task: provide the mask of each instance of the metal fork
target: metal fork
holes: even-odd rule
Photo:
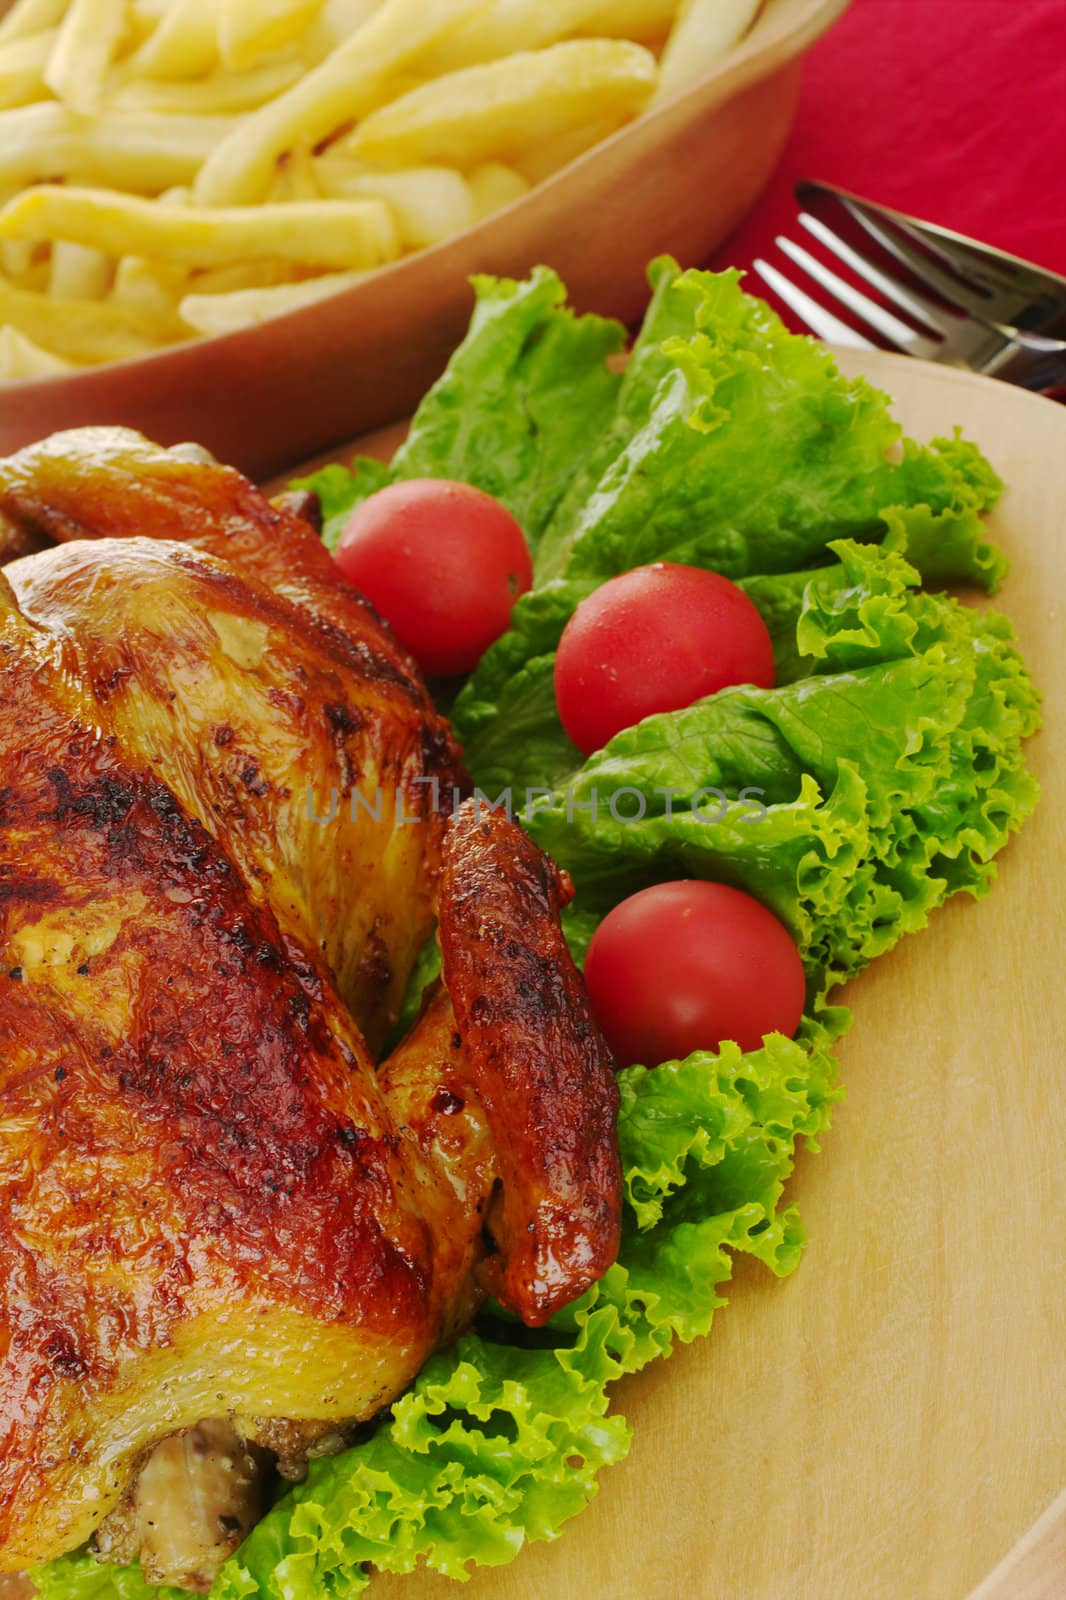
[[[962,236],[822,184],[805,181],[796,185],[800,225],[883,299],[877,301],[791,239],[778,235],[776,242],[782,253],[838,304],[848,309],[889,347],[926,360],[967,368],[1046,394],[1066,385],[1066,280]],[[753,268],[819,338],[854,348],[880,348],[761,257]],[[889,301],[907,317],[906,321],[882,301]]]

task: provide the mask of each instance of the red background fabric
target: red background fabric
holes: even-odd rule
[[[777,232],[802,238],[791,188],[798,177],[819,178],[986,241],[1066,275],[1066,0],[855,0],[851,8],[807,56],[796,122],[779,168],[745,223],[715,255],[710,265],[747,267],[760,254],[795,277],[773,242]],[[754,274],[747,287],[772,299]]]

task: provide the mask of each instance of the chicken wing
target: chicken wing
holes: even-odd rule
[[[481,1276],[496,1298],[517,1309],[529,1325],[541,1324],[573,1295],[575,1276],[590,1282],[601,1276],[614,1259],[618,1224],[617,1159],[613,1142],[618,1103],[613,1078],[604,1072],[605,1042],[566,946],[558,913],[572,896],[572,886],[536,844],[501,813],[467,802],[453,819],[446,841],[440,901],[440,933],[444,980],[490,1127],[501,1190],[488,1226],[499,1248],[486,1262]]]

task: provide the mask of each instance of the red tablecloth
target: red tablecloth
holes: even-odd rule
[[[714,257],[712,267],[748,266],[757,255],[787,266],[772,242],[776,233],[797,233],[792,185],[799,176],[819,178],[987,241],[1066,275],[1066,0],[854,0],[853,6],[811,52],[806,62],[796,123],[779,168],[748,219]],[[754,276],[748,285],[759,294],[768,292]]]

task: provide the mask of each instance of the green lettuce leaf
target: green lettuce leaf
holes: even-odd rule
[[[944,543],[931,551],[938,573],[994,585],[1003,568],[982,540],[979,516],[998,490],[998,480],[976,450],[961,440],[939,441],[927,449],[909,442],[900,451],[900,434],[885,397],[862,379],[845,380],[824,347],[790,333],[764,303],[742,293],[739,273],[679,273],[673,262],[656,264],[657,321],[687,330],[668,336],[636,387],[640,402],[608,436],[619,449],[588,494],[566,497],[544,536],[537,580],[560,576],[608,576],[657,559],[707,566],[735,579],[757,573],[792,571],[819,561],[834,538],[882,539],[885,508],[924,505],[933,514],[953,513]]]
[[[653,299],[624,374],[615,370],[625,334],[618,324],[593,316],[575,317],[565,306],[565,290],[555,274],[539,267],[526,282],[479,277],[470,332],[417,411],[408,439],[389,468],[364,458],[349,472],[334,465],[298,482],[323,498],[326,543],[333,549],[350,511],[385,483],[428,476],[469,482],[497,496],[517,517],[535,554],[538,586],[560,575],[603,578],[643,562],[666,559],[710,566],[732,577],[795,570],[821,560],[834,537],[883,538],[892,508],[892,529],[914,564],[930,578],[970,580],[994,589],[1005,571],[1004,559],[984,540],[980,516],[1003,486],[975,447],[956,436],[923,447],[901,439],[885,397],[861,379],[844,380],[824,347],[789,332],[764,303],[742,293],[739,273],[684,272],[664,257],[650,268]]]
[[[969,609],[944,596],[915,592],[917,573],[895,552],[842,540],[832,547],[839,564],[806,585],[796,632],[812,674],[771,690],[736,686],[677,713],[654,716],[622,733],[586,762],[529,822],[536,837],[573,875],[584,903],[602,911],[647,881],[691,875],[732,883],[759,897],[790,928],[806,961],[812,1001],[926,921],[931,908],[962,887],[982,894],[993,874],[992,859],[1035,804],[1037,790],[1022,761],[1021,742],[1038,725],[1037,701],[1003,618]]]
[[[674,337],[691,337],[696,331],[697,297],[677,290],[678,270],[676,263],[665,257],[653,262],[648,272],[653,294],[616,391],[613,412],[606,426],[581,433],[582,448],[573,464],[569,485],[557,505],[539,543],[536,566],[538,586],[547,582],[563,566],[570,530],[604,474],[649,418],[659,386],[669,375],[674,365],[664,346]]]
[[[553,786],[581,763],[581,755],[568,738],[557,715],[554,685],[554,657],[562,632],[578,602],[596,587],[595,581],[556,581],[522,596],[513,610],[511,629],[490,648],[452,706],[451,721],[468,766],[480,788],[490,796],[508,787],[518,792]]]
[[[565,289],[555,273],[538,267],[527,281],[475,278],[477,301],[470,331],[443,375],[418,408],[408,439],[392,463],[395,478],[441,477],[471,483],[500,499],[520,522],[532,550],[573,475],[576,444],[599,434],[613,414],[621,379],[606,363],[625,345],[622,325],[592,315],[577,317],[565,307]]]
[[[138,1565],[122,1567],[99,1563],[84,1552],[59,1559],[31,1573],[35,1587],[44,1600],[187,1600],[188,1591],[162,1586],[151,1586],[145,1580]]]
[[[613,418],[621,377],[608,363],[624,346],[625,330],[617,323],[592,315],[577,317],[565,306],[565,289],[555,273],[539,267],[527,281],[475,278],[477,301],[469,332],[444,373],[421,403],[406,440],[389,467],[363,458],[349,471],[333,464],[297,482],[295,487],[315,490],[323,500],[325,542],[332,550],[349,515],[366,497],[388,483],[428,477],[467,482],[497,497],[518,518],[532,550],[574,475],[576,441],[597,438]]]
[[[349,469],[333,463],[306,477],[293,481],[291,488],[315,492],[320,499],[323,521],[322,540],[331,552],[335,550],[349,516],[366,499],[391,483],[393,476],[389,465],[370,457],[359,457]]]

